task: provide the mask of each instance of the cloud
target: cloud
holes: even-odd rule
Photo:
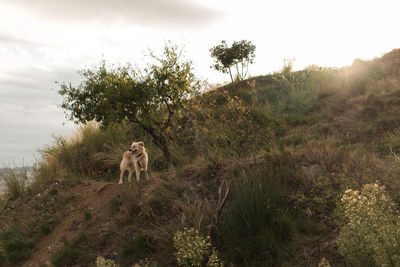
[[[0,34],[0,44],[5,45],[38,45],[38,43],[27,40],[21,39],[10,35]]]
[[[71,69],[59,67],[52,67],[52,69],[44,69],[36,67],[31,67],[29,68],[21,69],[17,71],[15,70],[2,70],[2,76],[0,80],[0,97],[1,101],[0,104],[6,104],[26,107],[28,109],[41,107],[46,104],[54,103],[60,100],[60,99],[56,91],[58,88],[54,81],[65,81],[78,82],[79,77],[75,69]]]
[[[65,133],[70,133],[73,128],[72,123],[63,124],[64,118],[61,110],[55,105],[49,105],[39,108],[28,108],[23,105],[18,105],[4,104],[0,103],[0,123],[1,127],[0,136],[0,165],[14,163],[18,166],[24,162],[31,165],[38,156],[38,150],[52,142],[52,135],[65,135]]]
[[[50,89],[57,89],[53,81],[58,81],[70,80],[75,83],[79,78],[75,70],[58,67],[54,67],[50,70],[43,69],[36,67],[32,67],[15,71],[2,71],[2,77],[0,81],[0,164],[9,164],[13,162],[17,165],[22,164],[22,160],[31,165],[38,149],[51,142],[51,135],[62,135],[63,133],[70,132],[73,127],[70,122],[64,127],[63,123],[67,122],[61,109],[56,106],[61,102],[61,98],[56,91]]]
[[[38,0],[34,1],[28,0],[22,0],[16,1],[6,0],[15,5],[28,10],[52,20],[68,20],[86,22],[86,21],[105,22],[109,23],[114,21],[131,23],[142,26],[157,27],[163,28],[168,27],[181,28],[200,27],[207,25],[224,16],[224,12],[219,10],[209,8],[188,0],[116,0],[112,1],[106,0],[72,0],[68,1]]]

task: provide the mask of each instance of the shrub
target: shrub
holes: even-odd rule
[[[96,267],[119,267],[119,265],[115,264],[115,262],[111,260],[108,260],[102,257],[97,257],[96,263]]]
[[[318,265],[318,267],[331,267],[331,266],[328,260],[324,257],[323,257]]]
[[[150,236],[147,235],[141,232],[138,232],[131,240],[123,244],[122,247],[120,254],[121,258],[124,262],[133,262],[137,261],[143,257],[143,255],[148,255],[151,251],[150,242],[152,241]]]
[[[113,215],[116,214],[120,210],[123,203],[124,198],[125,200],[125,195],[119,193],[109,200],[108,204],[110,209],[110,213]]]
[[[100,256],[101,257],[97,257],[96,263],[96,267],[119,267],[119,265],[114,262],[114,261],[106,259]],[[132,265],[132,267],[156,267],[159,265],[155,261],[151,259],[145,258]]]
[[[222,157],[230,156],[231,157],[241,157],[246,153],[256,153],[268,144],[269,136],[268,128],[266,126],[268,118],[263,114],[261,110],[254,110],[252,115],[249,109],[238,96],[231,97],[227,92],[222,92],[220,96],[225,102],[217,104],[217,100],[201,103],[192,102],[191,111],[193,114],[193,121],[195,132],[194,143],[198,150],[201,156],[212,161],[215,161]],[[257,136],[264,136],[264,138],[257,138]]]
[[[9,233],[4,234],[3,233],[1,238],[3,242],[3,246],[4,246],[1,253],[4,255],[0,254],[0,258],[2,257],[6,259],[9,263],[14,264],[16,264],[26,259],[30,256],[32,248],[33,248],[33,244],[29,242],[27,242],[17,233],[13,233],[9,232]]]
[[[8,263],[8,260],[7,256],[6,251],[0,239],[0,262],[4,262]]]
[[[287,244],[291,239],[294,232],[294,221],[288,210],[288,205],[281,192],[282,182],[286,175],[282,175],[283,170],[277,171],[262,169],[254,171],[247,171],[235,180],[232,192],[233,198],[229,209],[224,216],[221,222],[222,238],[225,245],[225,255],[228,261],[241,266],[268,266],[277,265],[284,255],[288,253],[288,248]]]
[[[14,200],[19,198],[25,195],[26,194],[27,180],[27,169],[26,167],[18,168],[13,168],[7,167],[2,169],[0,173],[0,179],[2,179],[5,183],[5,189],[7,197],[11,200]]]
[[[51,181],[56,177],[70,182],[78,182],[84,178],[100,179],[105,180],[115,178],[119,172],[119,165],[123,151],[127,148],[132,137],[128,140],[129,125],[123,123],[112,125],[105,127],[95,122],[91,122],[80,126],[71,138],[61,137],[55,137],[55,142],[50,146],[45,147],[42,151],[42,158],[37,163],[35,169],[35,174],[36,180],[40,183],[45,184]]]
[[[382,266],[398,266],[400,262],[400,214],[396,209],[394,203],[386,193],[384,187],[377,184],[366,184],[360,191],[350,189],[346,190],[341,200],[343,211],[343,216],[346,223],[341,229],[337,241],[340,253],[344,256],[349,263],[355,266],[369,266],[373,265]]]
[[[143,259],[142,259],[131,267],[156,267],[158,266],[157,262],[154,261],[154,260],[147,258]]]
[[[90,266],[90,264],[94,262],[95,256],[95,242],[86,234],[82,233],[77,237],[70,241],[65,243],[64,247],[58,250],[51,258],[51,264],[55,266],[65,267],[70,266]]]
[[[216,251],[211,244],[210,237],[204,238],[198,230],[191,228],[189,229],[185,228],[184,231],[178,231],[174,236],[174,246],[177,250],[176,256],[178,265],[183,266],[211,266],[215,267],[220,266],[224,266],[222,262],[219,258]]]

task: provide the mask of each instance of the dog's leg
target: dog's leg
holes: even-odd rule
[[[128,178],[128,182],[131,183],[131,179],[133,172],[133,168],[131,167],[129,167],[129,173]]]
[[[146,162],[144,169],[146,180],[149,180],[148,169],[147,168],[147,164]]]
[[[129,162],[126,162],[128,161],[124,158],[123,158],[120,164],[120,175],[119,184],[123,184],[123,177],[126,170],[128,166]]]
[[[140,180],[140,170],[138,167],[136,170],[136,178],[138,184]]]
[[[119,184],[123,184],[123,177],[125,170],[121,170],[123,169],[121,167],[120,175]]]

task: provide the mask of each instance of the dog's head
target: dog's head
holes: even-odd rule
[[[133,154],[137,156],[138,156],[143,152],[144,148],[144,142],[140,141],[138,142],[133,142],[131,146],[128,150]]]

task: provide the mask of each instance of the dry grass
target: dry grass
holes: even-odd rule
[[[175,265],[172,235],[186,226],[198,229],[205,235],[209,234],[218,204],[218,188],[223,180],[228,181],[235,188],[230,194],[221,216],[221,232],[213,236],[213,241],[227,262],[238,265],[265,264],[308,266],[318,264],[322,255],[339,266],[345,264],[334,244],[337,225],[335,211],[338,198],[347,188],[360,188],[365,184],[378,180],[388,188],[388,192],[397,204],[400,200],[399,188],[400,164],[395,155],[400,155],[399,135],[400,89],[399,68],[394,52],[387,57],[367,62],[356,60],[352,66],[340,69],[326,69],[313,66],[296,73],[286,69],[276,74],[253,78],[251,84],[246,81],[211,90],[190,102],[174,138],[168,141],[177,172],[166,172],[161,152],[150,142],[151,138],[138,129],[125,124],[104,128],[96,123],[81,125],[71,137],[56,137],[54,143],[44,149],[35,169],[36,188],[31,190],[36,194],[57,180],[69,185],[93,179],[117,182],[121,154],[133,140],[144,140],[150,156],[150,180],[132,184],[107,207],[114,229],[102,240],[119,253],[115,260],[124,267],[144,257],[153,258],[165,265]],[[6,228],[10,229],[11,214],[7,219],[0,222]],[[15,188],[15,198],[23,194]],[[100,248],[103,253],[108,248]]]

